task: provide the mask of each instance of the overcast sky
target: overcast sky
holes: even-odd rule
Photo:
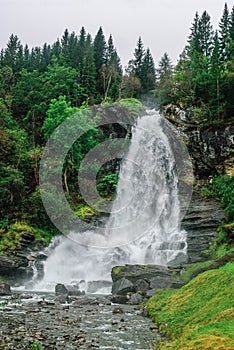
[[[78,33],[83,25],[93,38],[101,25],[107,40],[110,32],[113,36],[115,45],[122,60],[123,66],[131,59],[138,37],[142,37],[145,48],[149,47],[157,64],[164,52],[167,52],[175,64],[185,45],[196,10],[201,14],[205,9],[210,14],[213,25],[216,29],[223,11],[224,3],[227,2],[230,10],[234,4],[234,0],[110,0],[0,0],[0,48],[5,47],[9,37],[12,33],[17,34],[23,44],[27,43],[30,47],[41,45],[45,42],[50,43],[61,37],[65,29]]]

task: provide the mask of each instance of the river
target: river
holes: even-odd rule
[[[61,349],[96,349],[116,350],[131,349],[135,350],[139,349],[146,350],[152,349],[152,344],[159,340],[159,336],[150,319],[142,316],[140,308],[129,305],[121,305],[112,304],[108,296],[100,295],[91,295],[79,297],[72,297],[69,304],[56,301],[55,295],[51,293],[37,293],[31,294],[28,292],[20,297],[10,297],[1,298],[0,309],[0,349],[8,350],[17,349],[36,349],[40,350]]]

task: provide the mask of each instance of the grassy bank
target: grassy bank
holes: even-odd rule
[[[155,295],[149,300],[148,305],[149,314],[159,328],[165,335],[168,340],[155,347],[160,350],[169,349],[194,350],[198,349],[223,350],[230,350],[234,348],[234,277],[234,263],[231,262],[218,269],[207,271],[199,275],[179,290],[158,290]]]

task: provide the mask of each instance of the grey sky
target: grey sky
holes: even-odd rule
[[[205,9],[210,15],[215,29],[223,11],[224,3],[227,2],[230,10],[234,4],[234,0],[110,0],[0,0],[0,48],[5,47],[9,37],[12,33],[17,34],[23,44],[28,43],[30,47],[40,45],[45,42],[51,43],[61,36],[67,27],[70,32],[74,31],[78,34],[82,26],[94,37],[100,25],[102,26],[107,40],[110,32],[113,36],[115,45],[122,60],[124,67],[132,56],[138,37],[141,35],[145,48],[149,47],[157,64],[163,53],[167,52],[175,63],[186,43],[190,27],[196,11],[201,14]]]

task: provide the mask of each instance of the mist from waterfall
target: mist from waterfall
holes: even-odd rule
[[[63,236],[59,238],[56,247],[50,250],[49,256],[45,263],[45,275],[43,280],[37,284],[36,289],[49,289],[57,283],[70,283],[74,281],[110,280],[111,268],[116,265],[131,264],[147,264],[168,265],[179,256],[186,257],[186,232],[180,229],[180,203],[178,191],[178,170],[171,144],[162,124],[162,117],[153,109],[144,116],[139,118],[135,127],[132,131],[132,137],[129,149],[122,162],[120,170],[116,198],[113,204],[110,216],[103,230],[91,230],[83,232],[71,232],[67,237]],[[78,242],[82,236],[82,245]]]

